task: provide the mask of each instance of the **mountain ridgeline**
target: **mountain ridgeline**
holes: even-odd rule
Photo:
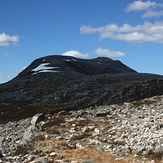
[[[37,59],[33,62],[17,76],[9,82],[0,85],[0,123],[4,123],[11,121],[29,117],[41,112],[48,112],[52,113],[64,110],[68,111],[72,110],[83,109],[89,107],[94,107],[100,105],[107,105],[115,103],[130,102],[128,101],[138,100],[154,96],[163,94],[163,76],[160,75],[139,73],[123,64],[119,61],[115,61],[111,59],[103,57],[92,59],[83,59],[67,56],[58,56],[48,56]]]

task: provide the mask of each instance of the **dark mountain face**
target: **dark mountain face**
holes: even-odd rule
[[[21,73],[17,76],[19,77],[21,76],[32,75],[44,72],[63,73],[79,74],[89,75],[93,75],[109,73],[126,73],[137,72],[126,66],[119,61],[115,61],[108,58],[100,57],[95,59],[85,60],[87,59],[82,59],[66,56],[47,56],[49,57],[44,57],[36,60],[27,68]]]
[[[87,60],[65,56],[48,56],[36,60],[33,62],[14,79],[4,84],[0,84],[0,123],[5,123],[9,121],[16,120],[32,116],[37,113],[44,112],[57,112],[63,110],[68,110],[80,109],[88,107],[92,107],[98,105],[106,105],[114,103],[120,103],[126,101],[131,101],[145,98],[157,95],[163,95],[163,76],[150,74],[140,74],[125,65],[119,61],[115,61],[108,58],[99,58]]]

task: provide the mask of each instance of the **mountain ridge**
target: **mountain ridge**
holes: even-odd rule
[[[9,121],[18,120],[22,118],[27,118],[41,112],[58,112],[65,109],[66,111],[82,109],[89,107],[93,107],[97,105],[107,105],[115,103],[119,103],[132,101],[163,94],[163,76],[152,74],[145,74],[139,73],[120,62],[107,58],[86,59],[88,60],[65,56],[47,56],[35,60],[30,65],[11,81],[0,85],[0,123],[5,123]]]
[[[118,61],[115,61],[109,58],[105,57],[100,57],[93,59],[82,59],[69,56],[65,56],[53,55],[50,56],[42,57],[35,60],[24,70],[17,76],[23,76],[28,72],[32,72],[33,69],[37,68],[38,65],[44,64],[44,68],[47,68],[47,70],[53,70],[53,72],[59,71],[60,69],[60,72],[65,71],[65,72],[69,71],[89,75],[101,74],[108,73],[115,73],[132,72],[136,72],[136,71],[128,67],[121,62],[117,60]],[[45,64],[49,64],[50,65],[46,65]]]

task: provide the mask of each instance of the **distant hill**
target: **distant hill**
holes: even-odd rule
[[[119,61],[115,61],[111,59],[103,57],[92,59],[82,59],[66,56],[47,56],[35,60],[24,70],[16,77],[12,80],[4,84],[0,84],[0,123],[4,123],[10,120],[10,121],[28,117],[40,112],[57,112],[63,110],[70,110],[81,109],[98,105],[105,105],[127,101],[131,101],[145,98],[157,95],[163,95],[163,76],[159,75],[138,73],[134,70],[128,67]]]
[[[136,72],[119,61],[115,61],[109,58],[103,57],[101,57],[93,59],[81,59],[73,57],[67,56],[49,56],[41,58],[40,58],[31,63],[27,68],[18,75],[18,77],[22,76],[38,74],[39,73],[45,72],[62,73],[68,73],[89,75],[93,75],[111,73],[131,73]]]

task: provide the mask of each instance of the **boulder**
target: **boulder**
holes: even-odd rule
[[[28,141],[29,143],[32,139],[33,138],[37,136],[40,132],[41,129],[40,128],[33,125],[32,125],[28,127],[23,134],[22,140],[21,143],[23,145],[25,145]]]
[[[44,121],[46,117],[45,118],[45,113],[40,113],[36,114],[36,115],[32,117],[31,123],[32,125],[36,125],[42,121]]]

